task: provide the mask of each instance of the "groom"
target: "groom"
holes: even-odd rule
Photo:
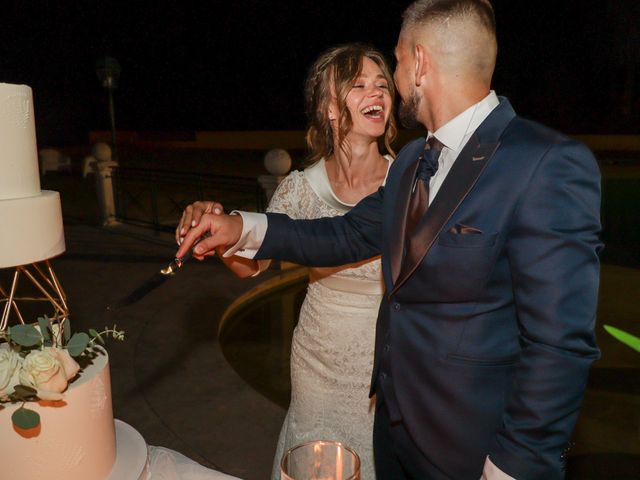
[[[399,114],[405,125],[423,124],[429,135],[406,145],[395,161],[384,188],[363,200],[344,217],[295,222],[280,214],[205,215],[187,235],[177,254],[181,257],[205,231],[214,234],[196,247],[198,256],[222,244],[253,258],[277,258],[315,266],[341,265],[381,254],[386,293],[380,308],[376,336],[376,352],[371,391],[378,399],[374,436],[378,479],[559,479],[564,477],[564,456],[583,396],[591,363],[598,355],[594,334],[599,268],[599,171],[594,157],[584,146],[545,127],[518,117],[507,100],[489,90],[497,52],[493,10],[487,0],[418,0],[406,9],[396,50],[397,64],[395,78],[402,101]]]

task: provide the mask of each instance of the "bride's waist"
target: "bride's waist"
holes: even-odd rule
[[[381,278],[377,280],[366,279],[360,278],[335,275],[326,276],[321,278],[314,278],[313,272],[310,272],[310,283],[317,283],[329,289],[349,293],[368,295],[382,295],[384,292],[384,286]]]

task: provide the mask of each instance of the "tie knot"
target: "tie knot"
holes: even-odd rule
[[[428,139],[425,145],[425,149],[426,151],[431,150],[435,150],[439,152],[442,151],[442,150],[444,146],[436,137],[432,135]]]
[[[418,167],[417,176],[420,179],[428,182],[430,178],[434,175],[438,168],[438,158],[444,145],[432,135],[427,141],[424,152],[420,159],[420,162]]]

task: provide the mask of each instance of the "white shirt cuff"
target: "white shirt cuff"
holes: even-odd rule
[[[243,222],[243,229],[239,241],[225,252],[223,256],[228,257],[235,255],[245,258],[253,259],[261,245],[265,237],[268,225],[267,216],[264,214],[239,211],[234,210],[229,214],[234,215],[241,215]]]
[[[485,462],[482,476],[480,480],[516,480],[516,479],[503,472],[491,462],[490,458],[487,455]]]

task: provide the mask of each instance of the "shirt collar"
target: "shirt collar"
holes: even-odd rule
[[[449,121],[435,132],[429,132],[428,137],[432,135],[436,137],[445,147],[456,152],[465,145],[463,142],[472,134],[487,117],[495,107],[499,105],[499,100],[493,89],[488,95],[479,102],[473,105]]]

